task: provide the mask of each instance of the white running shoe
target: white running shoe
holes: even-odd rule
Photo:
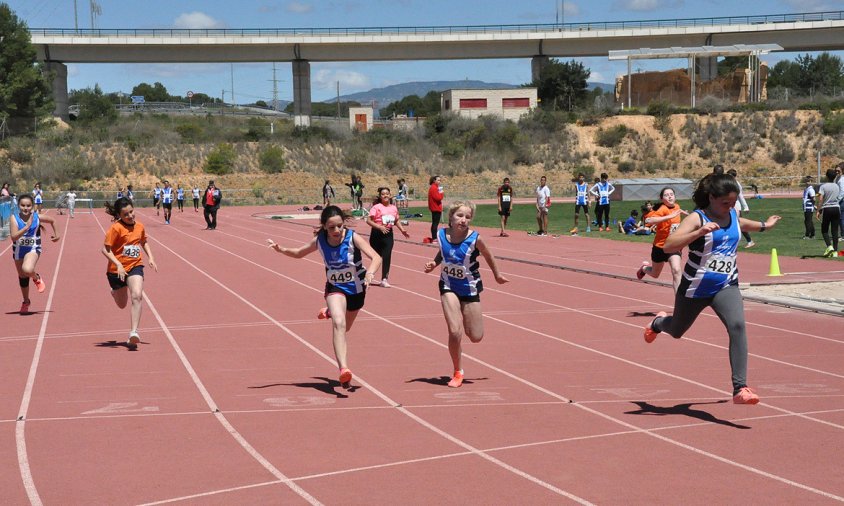
[[[382,280],[380,286],[383,288],[390,288],[391,286],[387,279],[385,278],[383,279]]]

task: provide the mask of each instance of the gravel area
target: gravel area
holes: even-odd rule
[[[837,281],[833,282],[823,282],[788,284],[764,285],[751,286],[742,288],[742,293],[747,296],[764,297],[769,297],[781,302],[789,300],[802,305],[815,305],[827,309],[838,310],[844,312],[844,281]]]

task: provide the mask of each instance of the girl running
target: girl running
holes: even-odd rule
[[[674,190],[669,187],[664,187],[660,193],[661,202],[644,219],[645,226],[655,226],[656,231],[651,253],[652,265],[645,261],[635,274],[640,281],[646,274],[658,279],[666,261],[670,266],[674,291],[676,292],[682,277],[682,250],[670,253],[666,253],[663,248],[666,240],[679,226],[681,222],[680,215],[688,216],[688,212],[684,211],[677,205]]]
[[[739,218],[734,207],[740,189],[734,178],[726,174],[709,174],[702,179],[693,193],[696,208],[665,241],[665,252],[674,252],[688,246],[689,254],[680,285],[675,295],[675,305],[673,317],[662,312],[643,330],[646,343],[652,342],[661,331],[678,339],[688,330],[703,309],[710,306],[726,327],[729,337],[729,355],[732,372],[733,402],[737,404],[757,404],[760,397],[748,387],[746,382],[747,364],[747,341],[742,298],[738,286],[737,249],[742,231],[764,231],[775,226],[781,217],[775,215],[762,222]]]
[[[43,192],[41,188],[40,182],[35,184],[33,190],[32,195],[34,199],[34,211],[41,214],[43,203]]]
[[[107,277],[111,290],[111,294],[117,306],[121,309],[125,308],[131,297],[131,325],[127,345],[133,351],[141,340],[137,331],[142,310],[144,270],[141,248],[145,252],[150,266],[157,272],[157,267],[146,236],[144,226],[136,220],[132,201],[125,197],[116,200],[114,204],[105,203],[106,213],[113,217],[114,222],[106,233],[102,253],[108,260]]]
[[[198,187],[194,186],[192,190],[192,195],[195,212],[199,212],[200,190]]]
[[[482,315],[479,295],[483,288],[479,272],[478,254],[482,254],[499,285],[510,281],[500,273],[495,258],[478,233],[470,228],[476,205],[468,201],[456,201],[450,207],[448,213],[448,227],[440,228],[437,235],[439,250],[434,260],[425,264],[425,272],[429,273],[439,264],[443,264],[439,284],[441,302],[448,329],[448,346],[452,361],[454,373],[447,386],[454,388],[460,387],[464,379],[464,372],[462,366],[462,339],[464,332],[474,344],[480,342],[484,335]]]
[[[267,239],[270,248],[287,256],[298,259],[318,250],[324,261],[327,281],[324,294],[327,306],[320,311],[319,319],[331,318],[333,325],[333,345],[339,370],[339,381],[343,388],[348,388],[352,379],[352,372],[348,367],[346,333],[350,331],[359,311],[364,305],[366,289],[381,264],[381,258],[360,235],[345,227],[345,221],[350,218],[336,205],[327,206],[321,213],[320,218],[321,227],[311,241],[297,248],[281,248],[273,239]],[[369,269],[364,268],[361,253],[370,258]]]
[[[183,213],[183,210],[185,198],[185,192],[181,185],[177,185],[176,195],[177,199],[177,206],[179,211]]]
[[[19,279],[19,283],[23,300],[20,310],[20,315],[28,314],[30,305],[29,292],[29,284],[31,279],[34,283],[38,292],[43,294],[47,285],[35,269],[42,250],[41,243],[41,231],[44,223],[50,224],[53,232],[50,239],[54,242],[58,241],[60,237],[56,230],[54,221],[51,217],[39,215],[35,208],[34,200],[32,196],[25,194],[18,199],[19,213],[10,220],[10,236],[12,243],[12,253]]]
[[[365,222],[372,227],[369,242],[370,246],[382,257],[382,279],[379,285],[384,288],[391,288],[388,279],[391,261],[391,255],[394,244],[393,228],[397,228],[407,240],[410,236],[399,221],[399,213],[397,207],[391,203],[391,190],[386,187],[380,187],[378,196],[374,201]]]

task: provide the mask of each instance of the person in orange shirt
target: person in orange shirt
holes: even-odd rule
[[[146,236],[144,226],[136,220],[132,201],[124,197],[116,200],[114,204],[106,203],[106,212],[113,217],[114,222],[106,233],[102,253],[108,259],[107,278],[112,290],[111,294],[117,306],[121,309],[125,308],[131,297],[131,328],[126,345],[131,350],[136,350],[140,339],[137,331],[142,309],[144,268],[141,250],[145,252],[149,264],[154,270],[158,270]]]
[[[674,189],[665,186],[660,193],[661,203],[657,204],[652,212],[646,215],[644,222],[646,226],[655,226],[655,235],[651,255],[651,264],[644,262],[635,275],[641,281],[647,273],[654,278],[659,277],[665,263],[668,262],[671,270],[674,292],[678,288],[682,275],[682,251],[666,253],[663,248],[667,238],[679,225],[681,221],[680,215],[686,216],[688,212],[682,210],[677,204]]]

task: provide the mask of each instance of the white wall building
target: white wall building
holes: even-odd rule
[[[447,90],[441,94],[441,111],[450,112],[473,119],[483,115],[493,115],[516,121],[524,114],[537,107],[537,88],[513,88],[511,89],[457,89]]]
[[[372,129],[373,125],[373,116],[374,112],[372,107],[349,107],[349,117],[350,129],[362,132],[366,132]]]

